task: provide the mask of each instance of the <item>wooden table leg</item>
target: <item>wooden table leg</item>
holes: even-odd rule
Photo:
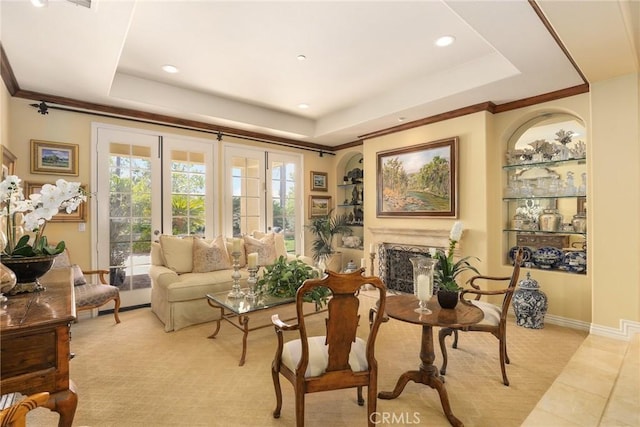
[[[77,406],[78,400],[75,384],[72,380],[69,380],[69,389],[51,394],[48,401],[44,406],[60,415],[58,425],[58,427],[71,427],[73,422]]]
[[[392,399],[398,397],[402,392],[409,380],[430,386],[438,391],[443,409],[443,411],[452,426],[459,427],[463,426],[463,423],[453,415],[449,402],[448,396],[442,379],[438,372],[437,367],[433,364],[435,357],[432,327],[428,325],[423,325],[422,338],[420,357],[422,362],[419,370],[414,370],[403,373],[398,380],[394,389],[392,392],[380,392],[377,396],[381,399]]]

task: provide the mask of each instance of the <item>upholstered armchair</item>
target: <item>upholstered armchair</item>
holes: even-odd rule
[[[468,282],[472,288],[463,290],[460,294],[460,300],[472,303],[480,308],[483,312],[484,316],[483,320],[476,324],[457,328],[442,328],[439,332],[439,342],[443,358],[440,374],[445,375],[448,361],[445,339],[448,335],[454,334],[453,349],[458,347],[458,331],[469,332],[489,332],[499,340],[499,354],[502,377],[504,385],[509,386],[505,365],[510,363],[507,351],[507,313],[518,281],[521,264],[523,260],[523,252],[521,248],[514,255],[514,266],[510,276],[500,277],[494,277],[478,275],[471,278]],[[482,290],[479,283],[495,283],[497,282],[507,283],[506,287],[500,289]],[[479,298],[493,295],[503,295],[502,303],[498,306],[482,300]],[[473,299],[467,300],[465,296],[473,296]]]
[[[120,323],[119,314],[120,302],[119,289],[115,286],[109,285],[106,278],[110,271],[104,269],[94,270],[82,270],[76,263],[71,265],[68,248],[55,259],[53,268],[71,268],[73,272],[75,301],[77,311],[90,310],[101,307],[111,301],[114,301],[114,316],[116,323]],[[91,276],[94,280],[87,280],[86,276]]]

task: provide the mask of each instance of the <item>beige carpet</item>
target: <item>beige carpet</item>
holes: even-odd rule
[[[292,389],[286,380],[282,381],[284,402],[281,419],[273,419],[274,396],[270,368],[276,343],[272,327],[249,333],[246,366],[238,367],[242,338],[241,332],[224,322],[216,339],[205,338],[213,331],[215,323],[194,326],[177,332],[167,333],[149,308],[121,313],[122,324],[116,325],[110,315],[82,321],[72,326],[72,351],[77,355],[71,362],[71,376],[77,385],[80,399],[73,426],[109,427],[146,426],[267,426],[289,427],[295,425]],[[453,412],[467,426],[519,426],[524,420],[582,342],[588,333],[550,325],[541,330],[520,328],[510,319],[508,348],[512,363],[506,368],[512,386],[502,386],[496,339],[489,334],[477,333],[461,334],[459,349],[450,351],[446,384]],[[418,367],[421,327],[393,320],[381,326],[377,349],[379,368],[379,390],[391,390],[400,374]],[[405,425],[448,426],[436,390],[410,382],[396,400],[378,400],[378,410],[388,418],[378,425]],[[306,426],[366,426],[366,409],[355,403],[355,389],[308,395],[306,403]],[[58,415],[40,407],[29,415],[29,426],[56,426]],[[365,291],[362,296],[362,334],[366,334],[368,308],[374,301]],[[308,323],[320,334],[324,318],[323,314],[308,317]],[[258,318],[252,318],[252,324],[267,320],[272,313],[292,314],[290,309],[277,308]],[[437,349],[436,364],[442,361]]]

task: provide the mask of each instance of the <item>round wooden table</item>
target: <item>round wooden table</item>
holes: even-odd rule
[[[434,326],[449,327],[465,326],[477,323],[483,319],[483,312],[475,306],[467,303],[459,302],[454,309],[442,309],[434,296],[428,303],[428,308],[433,312],[429,314],[422,314],[414,311],[418,306],[418,299],[412,295],[389,296],[386,301],[386,314],[391,318],[410,323],[422,325],[422,335],[420,357],[422,363],[418,370],[407,371],[400,376],[392,392],[380,392],[377,396],[381,399],[392,399],[398,397],[402,392],[408,381],[425,384],[437,390],[439,394],[443,410],[452,426],[463,426],[462,422],[454,416],[451,410],[447,393],[444,385],[444,381],[440,375],[437,368],[433,363],[435,358],[432,328]]]

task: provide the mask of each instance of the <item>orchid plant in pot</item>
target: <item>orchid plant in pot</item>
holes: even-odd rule
[[[429,248],[430,256],[438,261],[434,271],[434,283],[438,288],[438,299],[442,307],[449,304],[443,302],[445,298],[453,299],[452,303],[453,307],[445,307],[452,308],[457,304],[458,296],[458,291],[462,289],[457,282],[456,279],[460,274],[466,271],[471,271],[477,274],[480,274],[476,267],[470,263],[471,258],[479,261],[478,257],[468,256],[455,261],[454,256],[454,252],[457,244],[461,238],[463,230],[463,225],[461,221],[455,221],[450,232],[448,248],[444,251],[433,248]],[[446,293],[452,294],[454,295],[446,295]]]
[[[38,290],[42,288],[38,285],[37,278],[46,273],[53,263],[53,259],[65,250],[65,241],[60,241],[54,246],[49,244],[44,233],[47,223],[61,210],[71,213],[77,209],[86,200],[86,196],[79,183],[69,182],[59,178],[55,184],[44,184],[39,194],[32,194],[25,198],[20,184],[21,180],[18,176],[12,175],[5,178],[0,184],[0,215],[1,219],[0,238],[1,260],[3,264],[14,272],[17,278],[17,283],[25,283],[33,285],[24,287],[24,291]]]

